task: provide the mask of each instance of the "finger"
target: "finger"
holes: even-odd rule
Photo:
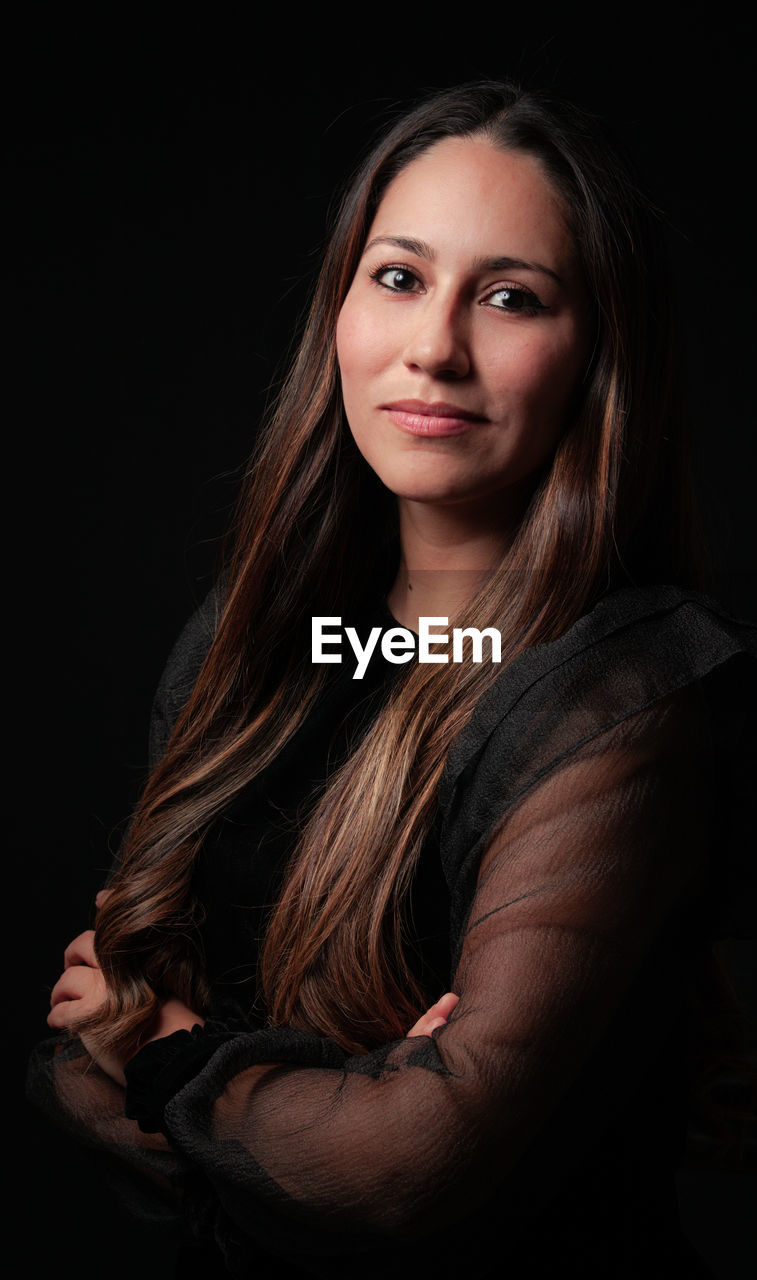
[[[85,1017],[94,1012],[97,1006],[90,1004],[85,998],[59,1001],[50,1012],[46,1020],[49,1027],[56,1029],[75,1029]]]
[[[53,988],[50,1001],[52,1007],[69,1000],[85,1000],[94,1007],[98,1006],[105,997],[105,984],[100,971],[85,965],[71,967],[65,971]]]
[[[100,1008],[106,997],[106,987],[100,971],[86,966],[77,966],[65,971],[51,992],[51,1011],[47,1018],[48,1026],[58,1029],[70,1027]]]
[[[459,1001],[459,997],[451,992],[447,992],[438,1001],[427,1010],[408,1033],[406,1038],[422,1035],[429,1035],[438,1027],[444,1025]]]
[[[64,968],[81,965],[87,965],[95,968],[99,968],[94,948],[94,941],[95,935],[93,930],[87,930],[78,936],[69,944],[64,953]]]
[[[446,1018],[434,1019],[427,1013],[421,1018],[407,1034],[406,1038],[430,1035],[432,1030],[437,1026],[446,1024]]]
[[[447,1020],[460,998],[452,991],[446,991],[443,996],[439,996],[437,1002],[428,1009],[415,1025],[424,1029],[420,1031],[421,1036],[428,1036],[430,1024],[433,1020],[434,1027],[441,1027]]]
[[[424,1033],[426,1035],[430,1035],[433,1031],[439,1027],[446,1025],[446,1018],[442,1017],[429,1019],[426,1023]]]
[[[47,1015],[46,1022],[49,1028],[56,1030],[62,1030],[66,1028],[68,1024],[64,1011],[65,1007],[65,1003],[60,1003]]]
[[[102,1004],[105,998],[105,985],[98,972],[83,966],[81,968],[68,970],[57,983],[51,995],[51,1011],[47,1018],[48,1025],[58,1029],[66,1028],[95,1012]]]
[[[79,967],[65,971],[52,989],[50,1000],[51,1008],[63,1001],[80,998],[85,993],[85,988],[79,977]]]
[[[426,1015],[423,1015],[423,1017],[417,1021],[407,1033],[405,1038],[411,1038],[425,1034],[424,1029]]]
[[[57,1030],[63,1030],[68,1028],[81,1018],[82,1014],[81,1001],[77,999],[60,1001],[49,1013],[46,1020],[48,1026]]]
[[[459,996],[452,992],[446,992],[433,1007],[433,1011],[440,1015],[444,1020],[448,1019],[459,1002]]]

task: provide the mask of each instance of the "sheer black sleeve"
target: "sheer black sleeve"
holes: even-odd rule
[[[220,1046],[200,1072],[165,1106],[164,1127],[172,1145],[210,1178],[227,1213],[238,1227],[275,1250],[290,1249],[299,1231],[302,1248],[332,1248],[355,1246],[372,1237],[395,1242],[417,1240],[462,1219],[503,1184],[594,1050],[667,921],[695,898],[702,882],[710,817],[702,725],[695,699],[677,695],[639,713],[571,752],[525,793],[487,837],[452,985],[461,999],[450,1022],[433,1036],[397,1042],[374,1054],[343,1059],[327,1041],[280,1029],[237,1036]]]
[[[62,1033],[37,1045],[30,1061],[27,1080],[27,1096],[59,1127],[94,1153],[105,1176],[116,1187],[124,1204],[141,1218],[165,1221],[178,1220],[186,1186],[187,1165],[161,1132],[146,1134],[124,1114],[124,1090],[96,1065],[78,1038]]]
[[[577,1146],[597,1141],[637,1074],[648,1070],[676,976],[677,946],[700,911],[714,857],[719,857],[712,719],[704,688],[711,674],[743,651],[743,643],[720,629],[712,652],[693,629],[702,611],[681,615],[678,602],[651,631],[650,610],[635,602],[631,618],[617,609],[514,665],[492,697],[482,704],[452,757],[440,796],[441,854],[453,902],[452,936],[457,945],[453,988],[461,999],[449,1023],[432,1036],[401,1040],[371,1054],[347,1057],[328,1040],[281,1028],[222,1036],[189,1079],[181,1074],[186,1043],[175,1042],[177,1091],[164,1099],[161,1125],[172,1150],[207,1178],[237,1236],[273,1254],[311,1260],[371,1248],[413,1249],[479,1213],[483,1204],[516,1202],[529,1151],[540,1143],[566,1098],[585,1077],[593,1084],[577,1094],[572,1134]],[[539,1194],[566,1184],[575,1155],[554,1141],[543,1153],[538,1173]],[[604,1052],[620,1018],[625,1028],[621,1055]],[[597,1062],[614,1076],[604,1094],[596,1091]],[[113,1108],[114,1136],[124,1118]]]

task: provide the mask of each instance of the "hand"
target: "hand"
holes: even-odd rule
[[[68,1030],[75,1034],[77,1023],[97,1011],[106,1000],[106,986],[94,950],[94,931],[90,930],[77,936],[64,952],[64,971],[51,993],[51,1011],[47,1019],[48,1025],[55,1030]],[[144,1044],[182,1029],[190,1030],[195,1024],[204,1025],[204,1020],[177,998],[170,998],[163,1002],[149,1027],[149,1034],[142,1040]],[[80,1035],[82,1043],[101,1069],[124,1088],[126,1083],[123,1069],[130,1056],[99,1052],[86,1035]],[[97,908],[101,907],[111,891],[102,889],[96,899]]]
[[[176,1031],[184,1029],[189,1030],[196,1025],[204,1025],[204,1019],[195,1013],[178,998],[172,997],[163,1002],[156,1017],[150,1027],[151,1034],[141,1041],[145,1044],[172,1034]],[[95,905],[98,910],[103,907],[113,890],[103,889],[96,894]]]
[[[406,1038],[418,1036],[430,1036],[433,1031],[439,1027],[445,1025],[449,1017],[459,1001],[459,997],[451,991],[443,995],[439,1000],[426,1011],[407,1034]]]
[[[107,995],[105,981],[96,959],[94,948],[94,930],[89,930],[77,936],[67,948],[64,954],[64,971],[51,992],[51,1011],[47,1018],[48,1025],[55,1030],[68,1030],[75,1034],[78,1022],[96,1012],[105,1001]],[[81,1036],[82,1043],[101,1068],[118,1083],[125,1087],[123,1060],[113,1053],[96,1052],[85,1036]]]
[[[51,992],[51,1012],[47,1017],[48,1026],[57,1029],[70,1028],[75,1022],[96,1012],[104,1002],[107,994],[104,980],[94,950],[94,930],[88,930],[75,938],[64,951],[64,971]]]

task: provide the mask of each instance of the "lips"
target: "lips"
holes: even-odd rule
[[[390,403],[382,407],[394,424],[402,430],[410,434],[420,436],[441,437],[462,434],[470,430],[477,424],[487,422],[486,418],[460,406],[441,401],[428,403],[415,399],[410,399]]]

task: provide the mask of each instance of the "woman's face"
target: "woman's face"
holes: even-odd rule
[[[538,161],[523,152],[503,151],[479,137],[443,140],[406,167],[388,187],[369,232],[365,249],[338,320],[337,347],[346,417],[359,450],[386,486],[401,499],[442,504],[479,503],[525,479],[550,457],[565,422],[569,402],[587,364],[589,352],[587,300],[572,242],[557,197]]]

